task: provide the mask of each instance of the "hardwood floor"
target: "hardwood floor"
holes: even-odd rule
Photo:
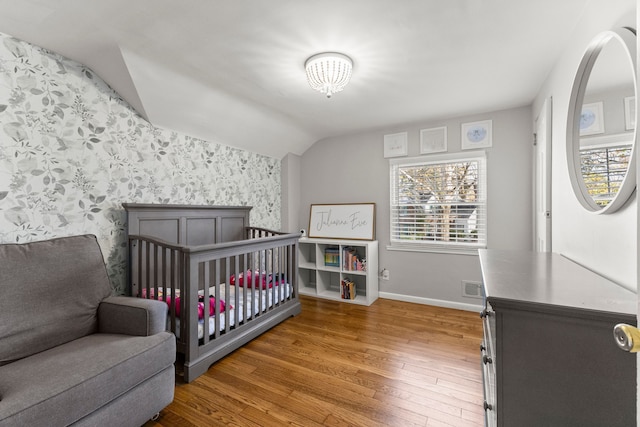
[[[302,314],[284,322],[215,364],[206,373],[188,385],[177,378],[174,402],[162,411],[157,422],[149,422],[144,426],[209,426],[224,425],[247,426],[483,426],[484,417],[479,348],[482,335],[481,321],[477,313],[461,311],[382,299],[367,307],[304,297]]]

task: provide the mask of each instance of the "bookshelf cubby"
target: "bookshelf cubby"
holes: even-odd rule
[[[370,241],[303,238],[299,240],[299,255],[298,259],[299,275],[299,290],[300,294],[364,305],[369,305],[378,298],[378,241]],[[353,281],[356,291],[356,295],[354,299],[341,298],[341,281]]]

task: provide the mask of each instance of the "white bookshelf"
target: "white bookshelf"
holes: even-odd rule
[[[299,294],[363,305],[371,305],[378,297],[378,241],[372,241],[304,238],[303,238],[299,242],[299,256],[298,260],[299,274]],[[344,248],[350,248],[355,252],[357,259],[366,260],[366,270],[359,271],[345,265]],[[341,298],[340,282],[348,278],[355,284],[356,294],[355,299],[345,299]],[[325,250],[330,249],[337,249],[338,266],[325,265]]]

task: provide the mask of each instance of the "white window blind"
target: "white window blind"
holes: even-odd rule
[[[390,203],[391,211],[390,237],[391,249],[459,251],[472,251],[477,248],[486,246],[487,225],[486,192],[486,159],[483,151],[416,158],[396,159],[390,160],[391,185]]]
[[[588,192],[597,204],[605,206],[610,202],[617,193],[626,175],[629,165],[632,147],[629,144],[618,146],[589,148],[580,150],[581,162],[581,170],[583,179]]]

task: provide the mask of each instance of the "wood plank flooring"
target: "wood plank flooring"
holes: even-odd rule
[[[287,320],[215,364],[206,373],[188,385],[177,378],[174,402],[162,411],[158,420],[148,422],[144,427],[195,426],[394,426],[483,426],[484,417],[479,348],[482,336],[481,319],[475,313],[382,299],[367,307],[318,299],[302,297],[302,315]]]

